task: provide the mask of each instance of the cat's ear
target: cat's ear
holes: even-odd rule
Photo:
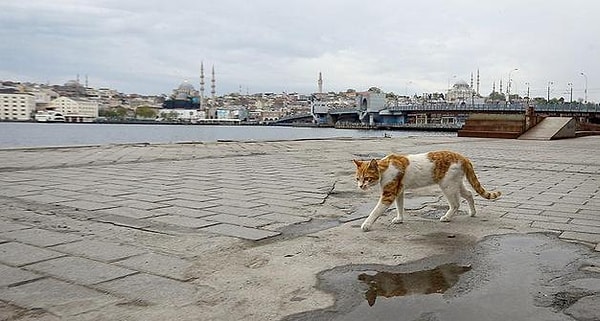
[[[360,167],[362,163],[361,161],[354,159],[353,160],[354,164],[358,167]]]
[[[372,159],[370,162],[369,167],[378,168],[378,164],[376,159]]]

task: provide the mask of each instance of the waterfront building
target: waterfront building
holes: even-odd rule
[[[8,88],[4,89],[0,89],[0,120],[25,121],[31,120],[36,108],[35,96],[33,94],[20,92],[12,88]]]
[[[80,98],[68,97],[59,97],[59,98],[52,100],[48,106],[48,110],[54,110],[62,113],[67,121],[76,122],[90,122],[97,118],[99,106],[97,101]]]
[[[155,121],[175,121],[195,123],[200,120],[206,118],[206,112],[202,111],[190,109],[171,109],[163,108],[158,111],[159,116]]]
[[[216,119],[223,120],[247,120],[249,117],[249,111],[245,107],[239,106],[231,106],[228,108],[220,108],[216,109]]]

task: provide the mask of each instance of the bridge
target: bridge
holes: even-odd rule
[[[275,124],[309,123],[332,126],[338,124],[345,127],[354,124],[368,125],[374,128],[384,126],[401,128],[413,124],[441,124],[453,128],[459,126],[473,113],[512,114],[524,114],[528,105],[524,103],[508,103],[504,102],[480,104],[468,104],[464,102],[459,104],[439,103],[411,104],[386,106],[378,110],[370,110],[363,107],[317,108],[313,108],[311,113],[298,114],[279,119]],[[533,106],[537,115],[548,116],[575,117],[580,120],[600,123],[600,105],[596,104],[568,103],[564,104],[537,104]]]

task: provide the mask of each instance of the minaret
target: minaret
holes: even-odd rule
[[[322,94],[323,90],[323,85],[322,74],[323,73],[319,72],[318,83],[318,93],[321,94]]]
[[[493,87],[492,92],[495,93],[496,92],[495,87],[495,80],[493,83]]]
[[[474,79],[473,74],[471,71],[470,80],[470,87],[472,91],[474,87]]]
[[[203,63],[201,60],[200,77],[200,109],[202,110],[204,106],[203,107],[204,97],[204,87],[205,83],[204,78],[204,72]]]
[[[215,98],[216,91],[215,88],[215,75],[214,64],[212,67],[211,90],[211,94],[213,101]]]
[[[480,93],[480,78],[479,69],[477,69],[477,75],[476,86],[477,84],[476,92],[479,97]]]
[[[502,79],[500,79],[499,88],[499,92],[502,93]]]

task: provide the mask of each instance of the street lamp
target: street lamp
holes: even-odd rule
[[[588,104],[587,103],[587,94],[588,82],[588,78],[586,74],[582,72],[580,73],[583,77],[584,75],[585,80],[584,97],[584,103]]]
[[[507,98],[507,102],[510,102],[511,82],[512,83],[511,73],[514,71],[518,71],[519,69],[517,68],[515,68],[510,71],[509,70],[508,83],[508,88],[507,93],[508,97]]]
[[[568,85],[570,92],[570,104],[572,104],[573,90],[573,83],[570,82],[566,85]]]

